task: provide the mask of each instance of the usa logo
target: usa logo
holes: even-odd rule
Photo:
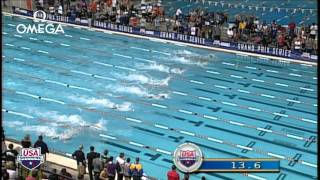
[[[42,164],[43,162],[44,164],[44,157],[45,156],[41,155],[41,148],[22,148],[21,153],[17,158],[18,162],[19,163],[24,167],[30,170],[32,170],[36,168]]]
[[[199,147],[194,144],[190,143],[184,143],[177,147],[177,148],[174,153],[174,156],[173,161],[177,168],[183,172],[189,173],[198,170],[202,163],[203,158],[202,153]]]

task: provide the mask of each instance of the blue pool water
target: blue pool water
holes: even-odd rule
[[[188,14],[188,12],[194,10],[198,8],[205,9],[209,12],[225,12],[229,14],[229,20],[234,21],[235,15],[248,14],[253,15],[261,20],[261,22],[265,20],[267,23],[271,23],[274,19],[278,24],[284,25],[288,25],[292,21],[296,22],[297,26],[310,25],[317,22],[317,11],[316,9],[318,1],[312,0],[272,0],[263,1],[257,0],[239,0],[217,1],[211,1],[209,6],[209,0],[178,0],[174,1],[166,0],[162,0],[162,3],[166,10],[167,15],[172,16],[176,13],[176,9],[180,8],[184,14]],[[300,11],[299,8],[304,9],[309,9],[302,12]],[[293,8],[295,8],[298,10],[294,13]],[[214,2],[219,2],[216,7]],[[229,8],[228,4],[232,5],[232,8]],[[258,10],[256,10],[255,6],[259,6]],[[224,3],[223,8],[220,2]],[[272,12],[270,12],[270,8],[273,8]],[[279,13],[277,8],[281,8]],[[236,8],[233,7],[235,5],[239,6]],[[266,10],[265,10],[261,7],[266,7]],[[251,5],[251,9],[247,8]],[[288,8],[288,12],[284,9]],[[309,10],[312,9],[312,12]],[[241,7],[244,6],[244,8]]]
[[[237,157],[260,158],[269,158],[276,157],[281,159],[281,173],[254,173],[247,175],[239,173],[217,173],[192,175],[190,179],[198,179],[203,175],[210,179],[317,179],[317,142],[311,141],[317,138],[317,89],[316,66],[289,63],[236,55],[145,40],[69,27],[64,27],[65,34],[54,35],[42,34],[18,34],[15,29],[18,24],[27,24],[33,21],[17,18],[3,17],[3,91],[3,113],[6,136],[20,140],[28,132],[34,141],[39,134],[44,134],[49,147],[71,154],[82,143],[88,153],[90,144],[95,146],[98,152],[108,149],[114,157],[121,152],[132,158],[140,156],[147,175],[166,180],[166,173],[172,164],[172,153],[179,144],[186,142],[192,142],[198,144],[206,157],[217,158],[233,158]]]

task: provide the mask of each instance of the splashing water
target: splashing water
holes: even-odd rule
[[[128,102],[125,102],[121,104],[117,104],[113,102],[112,103],[109,99],[103,98],[104,99],[94,98],[87,98],[83,96],[69,96],[69,99],[71,99],[77,102],[85,103],[86,104],[91,105],[95,105],[104,107],[114,109],[121,111],[132,111],[132,103]]]

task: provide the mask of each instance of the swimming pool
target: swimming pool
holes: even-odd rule
[[[315,66],[282,62],[236,55],[163,43],[68,27],[64,27],[65,34],[55,35],[25,34],[16,34],[16,24],[23,23],[27,24],[33,21],[18,18],[4,17],[3,22],[3,57],[3,112],[5,132],[8,137],[20,139],[28,132],[34,141],[38,134],[44,134],[49,147],[71,153],[82,143],[88,153],[90,145],[94,145],[99,153],[107,148],[114,157],[122,152],[133,158],[137,156],[141,158],[146,174],[165,180],[166,173],[172,163],[171,154],[180,143],[193,142],[200,146],[206,157],[221,158],[248,157],[253,158],[276,157],[281,159],[281,174],[260,173],[246,174],[224,173],[204,174],[209,179],[245,179],[249,177],[255,179],[317,179],[317,152],[315,139],[317,139],[317,79]],[[193,175],[191,179],[199,179],[203,174]]]

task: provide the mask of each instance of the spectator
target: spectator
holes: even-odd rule
[[[110,180],[114,180],[115,178],[117,166],[113,161],[113,156],[110,156],[109,161],[107,165],[108,179]]]
[[[100,174],[99,176],[100,180],[108,180],[108,173],[107,168],[103,168],[103,169]]]
[[[122,151],[116,159],[117,171],[117,179],[121,179],[121,180],[123,179],[124,169],[125,159],[124,154]]]
[[[143,168],[139,161],[140,161],[139,156],[138,158],[137,156],[136,161],[135,163],[130,165],[130,175],[132,176],[133,180],[141,180],[141,178],[143,174]]]
[[[4,180],[8,180],[9,178],[9,174],[6,169],[2,168],[2,171],[1,176],[3,177],[0,177]]]
[[[283,34],[280,34],[278,37],[277,41],[278,47],[279,48],[283,48],[285,45],[285,38]]]
[[[61,175],[59,179],[60,180],[65,180],[72,179],[72,175],[68,172],[67,172],[66,168],[62,168],[60,172],[60,176]]]
[[[6,165],[6,170],[9,175],[9,180],[15,180],[19,177],[18,176],[15,166],[11,165]]]
[[[101,158],[102,160],[103,166],[104,168],[109,161],[108,152],[108,150],[104,150],[103,154]]]
[[[59,177],[57,173],[57,169],[52,169],[52,171],[48,178],[48,180],[59,180]]]
[[[2,138],[2,156],[4,153],[7,149],[7,147],[5,141],[5,136],[4,132],[3,127],[0,128],[2,128],[1,132],[2,130],[1,134],[2,132],[1,140]]]
[[[76,159],[77,163],[78,176],[79,174],[80,176],[85,174],[85,165],[86,167],[85,160],[85,155],[83,151],[82,152],[83,148],[83,145],[80,145],[78,150],[75,151],[72,155],[72,157]]]
[[[187,172],[186,174],[185,172],[183,180],[189,180],[190,176]]]
[[[182,12],[180,8],[179,7],[176,11],[175,16],[175,20],[178,20],[180,16],[181,14],[182,16]]]
[[[31,175],[27,176],[25,180],[37,180],[38,172],[37,170],[32,170],[31,173]]]
[[[180,177],[176,170],[176,166],[174,165],[172,165],[171,172],[170,170],[167,174],[167,179],[170,180],[180,180]]]
[[[43,140],[43,136],[41,135],[40,135],[34,145],[34,148],[36,148],[40,147],[41,149],[41,154],[44,155],[44,158],[46,162],[46,153],[50,153],[49,152],[47,145]]]
[[[22,148],[30,148],[31,146],[31,141],[30,136],[28,133],[27,136],[26,134],[24,138],[21,142]]]
[[[316,39],[317,31],[317,25],[315,23],[312,23],[311,27],[310,25],[310,38],[312,39]]]
[[[10,143],[8,147],[9,149],[4,152],[5,161],[6,163],[6,167],[12,169],[16,169],[16,161],[18,153],[17,151],[12,148],[14,147],[12,143]]]
[[[296,27],[296,25],[293,21],[288,24],[289,32],[289,34],[292,38],[294,36],[294,32]]]
[[[100,154],[98,153],[96,153],[96,157],[94,158],[92,163],[93,169],[95,180],[99,180],[100,172],[101,172],[103,168],[103,164],[100,158]]]
[[[125,180],[131,180],[130,170],[131,162],[130,164],[131,159],[129,158],[127,158],[125,163],[124,166],[124,176]]]
[[[87,162],[89,174],[90,180],[93,180],[93,160],[97,155],[98,154],[94,151],[94,147],[92,146],[90,146],[90,151],[91,152],[87,153]]]
[[[232,41],[233,39],[233,32],[232,28],[228,28],[227,33],[227,34],[229,41]]]
[[[303,39],[299,36],[295,38],[293,42],[293,46],[295,51],[297,52],[301,52],[302,46],[302,42],[303,44],[302,40]]]

